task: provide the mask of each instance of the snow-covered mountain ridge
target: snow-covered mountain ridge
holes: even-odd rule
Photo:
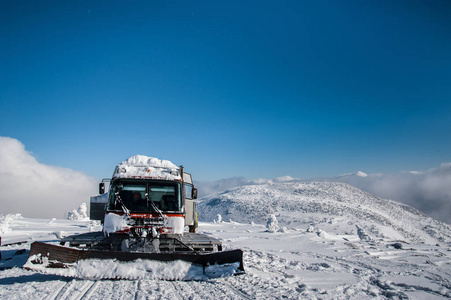
[[[397,240],[424,242],[432,244],[440,242],[451,242],[451,226],[428,217],[419,211],[409,206],[393,201],[379,198],[345,183],[329,182],[289,182],[264,185],[252,185],[244,186],[200,199],[198,206],[200,220],[207,221],[213,221],[219,213],[224,220],[231,220],[243,223],[265,223],[271,214],[276,215],[278,221],[281,226],[298,228],[303,224],[317,228],[337,235],[352,234],[357,228],[361,228],[374,238],[383,238]]]

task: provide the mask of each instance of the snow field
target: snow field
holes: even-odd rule
[[[227,229],[218,227],[215,223],[211,234],[218,234],[222,236],[227,247],[240,248],[245,251],[246,275],[268,281],[268,285],[279,287],[274,291],[267,291],[268,295],[291,298],[328,299],[342,299],[389,298],[394,297],[420,299],[429,299],[420,295],[425,293],[431,297],[446,298],[451,296],[451,258],[449,246],[440,246],[421,243],[404,244],[404,249],[396,249],[392,246],[394,241],[381,239],[370,242],[363,241],[357,236],[339,236],[328,233],[324,235],[299,229],[288,232],[269,233],[265,225],[255,225],[251,227],[247,224],[230,223],[222,222]],[[202,228],[210,228],[210,224],[203,224]]]
[[[2,260],[2,265],[10,261],[16,261],[15,268],[0,270],[0,298],[5,299],[92,299],[107,298],[138,299],[211,299],[218,297],[229,299],[253,299],[278,298],[297,299],[301,298],[316,299],[345,299],[388,298],[437,299],[451,297],[449,266],[451,262],[449,246],[440,246],[417,243],[404,244],[402,249],[393,248],[393,241],[380,239],[370,242],[361,241],[357,234],[338,236],[326,231],[322,235],[315,231],[311,232],[301,228],[291,228],[286,232],[269,232],[265,224],[249,224],[222,221],[218,223],[200,222],[201,232],[222,238],[226,249],[239,248],[244,249],[245,275],[202,281],[162,281],[151,276],[132,280],[107,280],[75,279],[48,274],[42,274],[25,270],[19,267],[26,261],[27,254],[13,255],[18,250],[28,246],[26,244],[1,247],[2,253],[15,259],[6,260],[6,255]],[[76,231],[89,231],[90,221],[72,221],[72,225],[63,220],[48,222],[21,219],[22,224],[33,225],[37,233],[40,225],[39,239],[55,241],[55,236],[45,227],[53,226],[61,221],[61,225]],[[139,269],[124,267],[124,272],[139,273]],[[108,269],[108,264],[101,264],[96,267]],[[88,264],[89,268],[97,266]]]
[[[126,280],[91,279],[71,278],[62,276],[32,272],[20,268],[26,261],[30,242],[36,240],[57,243],[60,236],[102,229],[98,224],[88,221],[45,219],[8,218],[7,232],[2,234],[2,244],[23,239],[26,243],[0,247],[2,258],[0,262],[0,299],[231,299],[451,299],[451,247],[449,226],[426,217],[417,211],[394,202],[377,198],[344,184],[316,183],[285,183],[258,187],[250,186],[237,189],[202,199],[198,205],[201,218],[198,231],[222,239],[225,250],[241,248],[244,252],[244,275],[198,281],[194,280],[167,280],[158,273],[158,264],[150,264],[152,272],[144,273],[144,263],[139,266],[125,265],[121,271],[136,279]],[[114,269],[105,262],[98,265],[87,262],[86,273],[92,276],[93,268],[105,276],[115,276]]]

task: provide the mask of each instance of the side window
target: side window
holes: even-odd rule
[[[184,185],[185,191],[185,195],[186,199],[192,199],[192,194],[193,186],[190,184],[185,183]]]
[[[117,192],[117,187],[115,186],[112,191],[112,192],[109,193],[109,198],[107,206],[108,211],[109,210],[120,210],[121,208],[120,204],[116,201],[116,197],[115,193]]]

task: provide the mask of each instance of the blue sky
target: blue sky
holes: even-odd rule
[[[272,178],[287,175],[300,178],[332,176],[359,170],[369,173],[430,169],[451,160],[451,2],[444,1],[128,1],[1,1],[0,6],[0,135],[19,139],[40,163],[74,169],[98,178],[110,176],[115,164],[135,154],[154,156],[185,165],[198,180],[213,180],[235,176]]]

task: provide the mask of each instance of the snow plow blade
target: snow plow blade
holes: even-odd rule
[[[112,251],[106,251],[86,249],[78,249],[38,242],[32,242],[28,260],[24,267],[25,269],[41,271],[44,268],[70,268],[76,264],[79,260],[96,259],[113,259],[124,262],[137,260],[138,259],[168,262],[179,260],[203,266],[204,272],[206,267],[217,265],[222,265],[237,264],[235,275],[244,274],[243,257],[243,253],[240,249],[206,253],[187,252],[181,253],[176,252],[168,253],[150,253],[134,252]]]

